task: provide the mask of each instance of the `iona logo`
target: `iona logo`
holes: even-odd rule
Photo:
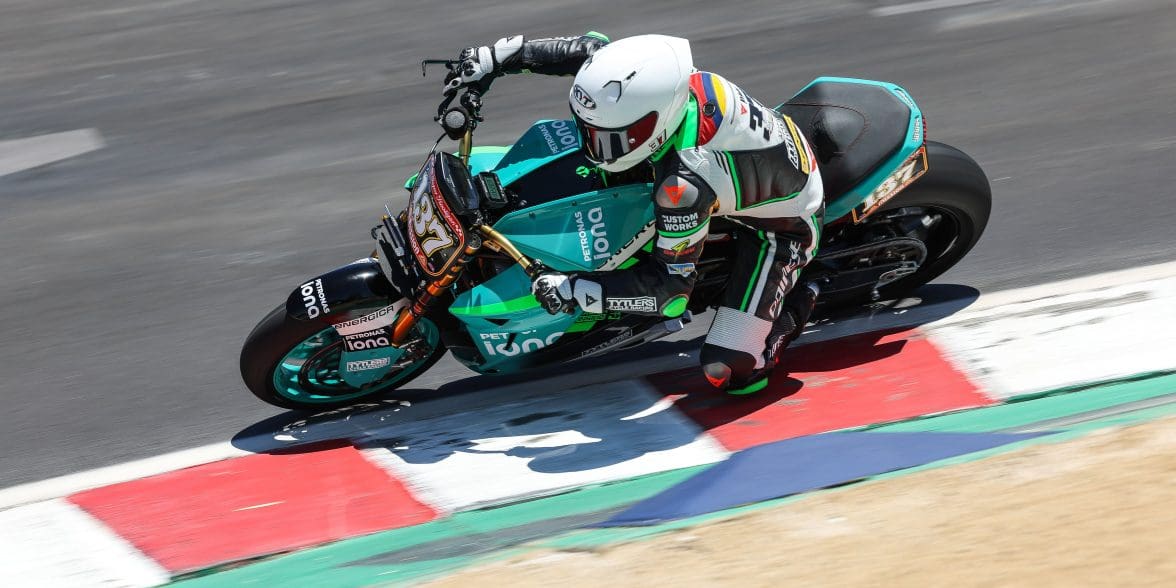
[[[607,230],[602,207],[594,207],[587,212],[586,219],[584,213],[580,211],[574,212],[574,217],[582,255],[584,261],[589,263],[593,260],[606,259],[611,256],[611,247],[607,237]]]
[[[583,107],[591,110],[596,108],[596,104],[592,97],[577,84],[573,88],[572,94],[575,101]]]
[[[507,333],[484,333],[480,334],[485,352],[488,356],[512,357],[524,353],[529,353],[551,345],[560,338],[563,332],[548,335],[545,339],[534,337],[529,338],[513,337]]]

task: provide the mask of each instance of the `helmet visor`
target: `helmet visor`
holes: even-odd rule
[[[632,124],[619,128],[608,128],[598,127],[575,117],[585,151],[589,159],[597,163],[611,163],[639,147],[651,138],[658,121],[658,115],[656,111],[642,117]]]

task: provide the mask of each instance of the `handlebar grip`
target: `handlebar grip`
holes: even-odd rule
[[[461,139],[470,127],[472,123],[471,117],[464,107],[457,106],[446,110],[441,116],[439,121],[445,133],[450,139],[455,140]]]

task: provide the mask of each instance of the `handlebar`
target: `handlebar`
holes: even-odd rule
[[[488,89],[491,79],[487,78],[473,86],[467,86],[459,92],[455,91],[447,94],[438,107],[434,120],[440,124],[449,138],[453,140],[460,140],[473,131],[477,124],[483,120],[480,113],[482,94]],[[449,72],[456,73],[461,64],[461,60],[439,59],[426,59],[421,61],[422,75],[427,76],[427,66],[431,64],[443,65]],[[455,98],[459,98],[457,106],[451,106]]]

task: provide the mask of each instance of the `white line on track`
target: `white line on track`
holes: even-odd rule
[[[49,164],[102,148],[105,144],[99,132],[94,128],[71,131],[10,140],[0,141],[0,177]]]
[[[870,11],[871,16],[882,17],[895,16],[905,14],[971,5],[991,2],[994,0],[924,0],[905,4],[894,5],[875,8]]]

